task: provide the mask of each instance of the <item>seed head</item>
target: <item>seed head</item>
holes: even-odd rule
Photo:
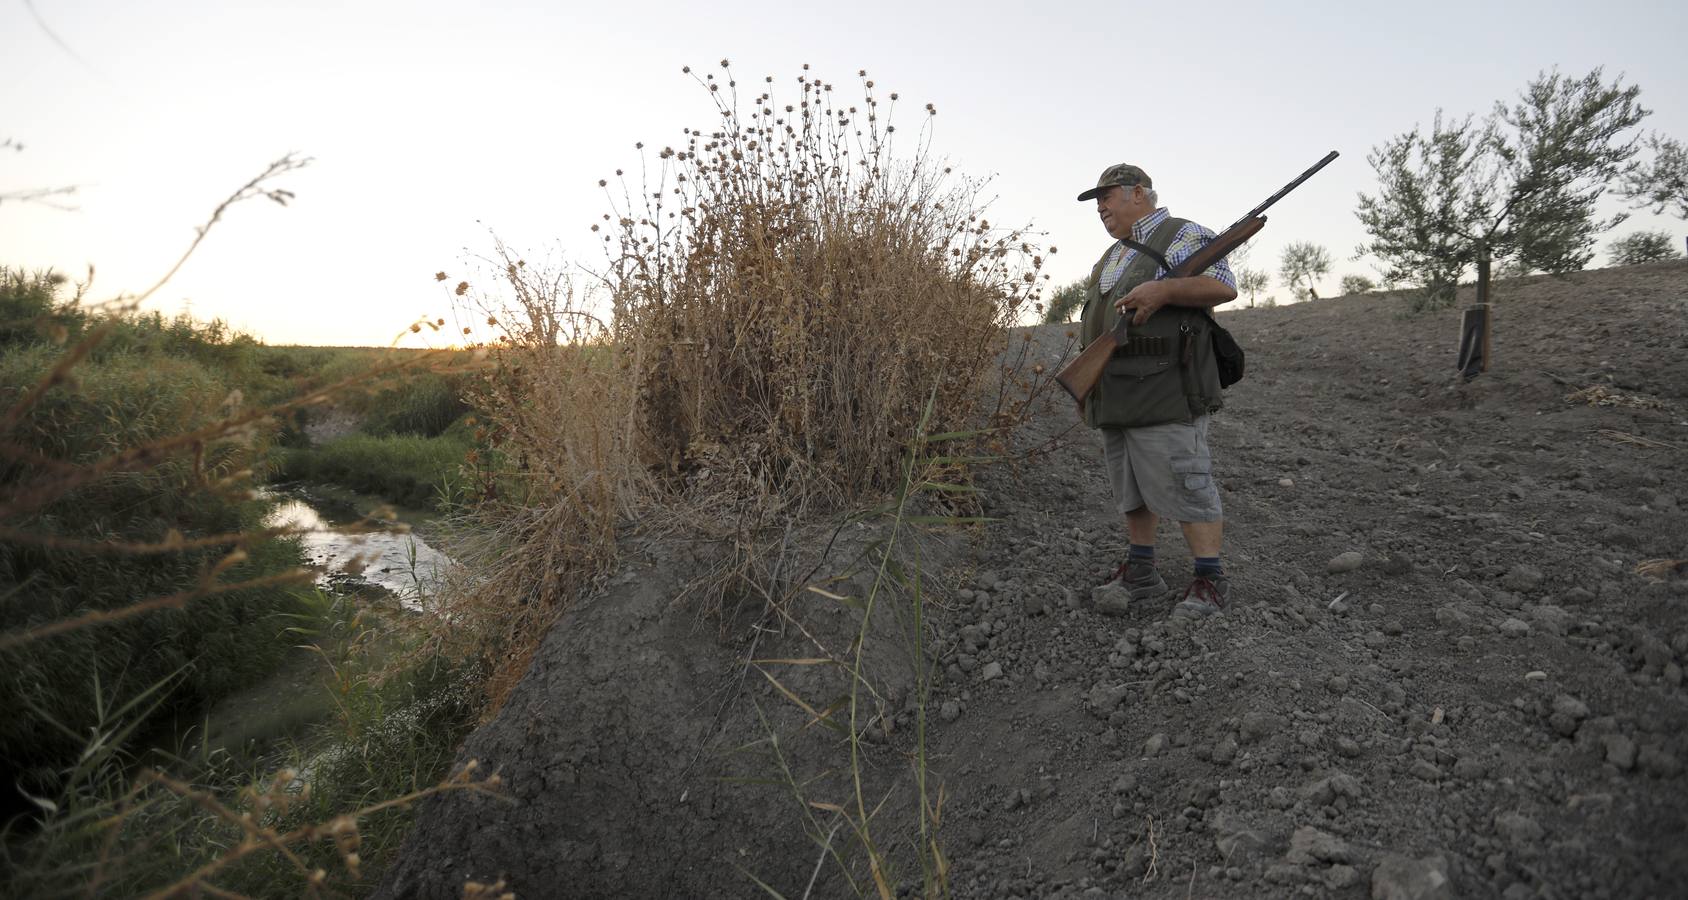
[[[447,280],[448,276],[446,272],[440,271],[441,272],[436,272],[434,277],[436,281],[442,281]]]
[[[467,291],[469,286],[466,281],[461,281],[456,287],[454,293],[458,296],[463,296]]]

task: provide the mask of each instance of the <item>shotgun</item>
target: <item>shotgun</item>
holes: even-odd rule
[[[1338,152],[1333,150],[1322,159],[1214,238],[1174,268],[1167,277],[1192,277],[1200,274],[1250,239],[1263,228],[1266,222],[1264,211],[1338,157]],[[1088,346],[1056,375],[1056,380],[1077,402],[1082,413],[1085,399],[1100,378],[1105,365],[1126,338],[1131,316],[1120,316],[1114,328],[1102,334]]]

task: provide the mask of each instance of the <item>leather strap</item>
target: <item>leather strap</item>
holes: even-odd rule
[[[1149,246],[1136,241],[1130,238],[1123,238],[1122,243],[1126,246],[1152,259],[1164,270],[1170,275],[1172,269],[1163,254]]]

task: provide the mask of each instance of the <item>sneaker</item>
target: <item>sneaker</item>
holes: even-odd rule
[[[1124,590],[1133,601],[1140,602],[1158,600],[1169,594],[1171,590],[1154,565],[1141,563],[1133,564],[1127,561],[1116,568],[1109,580],[1099,587],[1103,589],[1116,587]]]
[[[1190,618],[1203,618],[1222,613],[1228,608],[1230,601],[1229,578],[1223,575],[1195,576],[1172,612],[1173,617]]]

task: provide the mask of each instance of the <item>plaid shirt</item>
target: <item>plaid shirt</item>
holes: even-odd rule
[[[1214,232],[1191,221],[1180,229],[1165,253],[1167,264],[1175,268],[1216,236]],[[1105,295],[1117,282],[1121,274],[1135,257],[1138,251],[1126,247],[1123,242],[1116,241],[1100,276],[1099,289]],[[1161,207],[1133,224],[1131,240],[1146,244],[1155,229],[1169,217],[1168,209]],[[1236,280],[1227,260],[1223,259],[1201,273],[1236,289]],[[1167,273],[1157,267],[1154,278],[1158,280],[1165,277]]]

